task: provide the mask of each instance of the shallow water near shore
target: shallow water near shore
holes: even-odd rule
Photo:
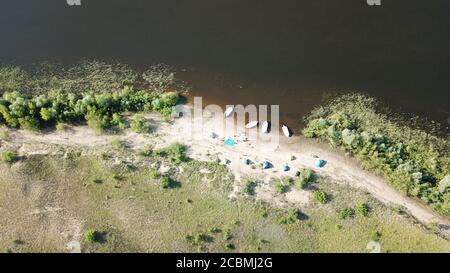
[[[450,85],[450,16],[450,2],[445,0],[427,1],[412,0],[382,1],[382,7],[369,7],[364,0],[340,1],[323,0],[249,1],[222,0],[210,1],[125,1],[117,0],[82,1],[81,7],[70,7],[63,1],[42,0],[38,1],[9,1],[0,8],[0,34],[3,38],[0,44],[0,62],[14,61],[25,64],[45,60],[54,60],[72,63],[84,58],[106,60],[116,60],[142,68],[162,61],[179,69],[178,76],[193,86],[191,97],[201,95],[205,103],[232,104],[280,104],[280,121],[299,131],[300,119],[330,94],[354,91],[366,92],[379,98],[397,111],[413,113],[436,120],[448,127],[450,112],[448,105]]]

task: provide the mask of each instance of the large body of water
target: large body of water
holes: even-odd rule
[[[83,58],[115,60],[142,67],[161,62],[185,69],[178,74],[195,88],[191,95],[202,95],[207,102],[226,104],[280,104],[282,120],[295,127],[295,123],[327,94],[338,92],[361,91],[374,95],[400,111],[414,113],[437,120],[447,126],[450,116],[450,0],[381,0],[382,6],[368,6],[365,0],[188,0],[181,1],[163,0],[82,0],[81,7],[69,7],[64,0],[42,0],[36,1],[0,0],[0,61],[27,63],[42,60],[73,62]]]

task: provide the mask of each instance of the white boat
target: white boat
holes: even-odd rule
[[[257,126],[259,122],[257,121],[252,121],[250,122],[246,125],[247,130],[248,129],[249,129],[253,128]]]
[[[270,129],[270,122],[266,121],[264,121],[262,125],[262,133],[269,133]]]
[[[234,106],[230,106],[232,107],[228,107],[225,112],[225,117],[230,117],[234,111]]]
[[[282,130],[285,136],[288,137],[292,137],[292,130],[291,132],[290,128],[285,125],[283,125],[282,128]]]

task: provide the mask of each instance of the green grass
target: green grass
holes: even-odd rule
[[[316,190],[317,191],[313,191],[312,195],[315,202],[316,201],[318,203],[323,204],[327,203],[328,199],[328,197],[326,193],[324,191]]]
[[[5,152],[1,152],[1,157],[0,155],[1,162],[9,164],[14,163],[17,159],[18,158],[17,154],[11,151],[3,151]]]
[[[147,134],[152,132],[152,129],[150,124],[143,115],[138,114],[134,116],[131,119],[130,127],[132,131],[137,132],[135,133]]]
[[[4,141],[8,141],[10,137],[8,130],[5,128],[0,128],[0,139]]]
[[[362,202],[361,202],[357,204],[355,210],[357,215],[365,217],[368,216],[369,212],[370,212],[370,208],[366,203]]]

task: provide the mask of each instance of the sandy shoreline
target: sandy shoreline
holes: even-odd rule
[[[393,206],[402,206],[419,221],[425,224],[437,222],[443,227],[450,226],[450,220],[446,217],[439,215],[430,208],[418,201],[402,195],[385,182],[382,178],[362,169],[354,159],[339,151],[334,151],[324,144],[297,136],[288,139],[280,132],[279,145],[275,150],[264,148],[264,142],[248,141],[240,128],[234,136],[236,143],[234,147],[226,146],[223,140],[229,136],[216,132],[218,136],[214,139],[209,136],[211,132],[207,130],[192,130],[192,137],[188,137],[183,129],[191,125],[191,120],[186,117],[178,118],[168,123],[163,121],[159,115],[150,114],[146,116],[157,130],[153,135],[141,135],[127,131],[120,135],[98,135],[92,130],[85,126],[73,127],[69,132],[53,132],[41,134],[35,134],[19,130],[10,132],[11,142],[21,144],[55,144],[69,146],[81,146],[89,148],[106,148],[110,146],[112,139],[118,138],[126,142],[134,149],[139,149],[149,144],[159,148],[175,142],[179,142],[189,146],[188,156],[196,160],[209,161],[216,159],[226,162],[236,179],[234,192],[230,194],[231,198],[239,190],[240,180],[246,177],[251,177],[263,183],[256,193],[260,199],[273,199],[269,182],[273,178],[288,176],[294,177],[296,172],[302,168],[311,168],[318,174],[363,190],[369,193],[386,205]],[[286,201],[300,207],[309,201],[309,192],[296,190],[286,194]],[[223,117],[204,119],[205,127],[214,126],[223,121]],[[315,166],[316,158],[312,155],[316,155],[327,162],[323,169]],[[272,168],[263,170],[260,165],[265,159],[274,164]],[[249,159],[253,162],[253,166],[244,164],[244,159]],[[289,164],[290,171],[283,171],[283,164]],[[29,152],[23,145],[22,152]],[[295,157],[295,161],[290,159],[291,155]],[[446,229],[445,233],[449,234],[450,230]],[[279,200],[272,200],[276,204]]]

